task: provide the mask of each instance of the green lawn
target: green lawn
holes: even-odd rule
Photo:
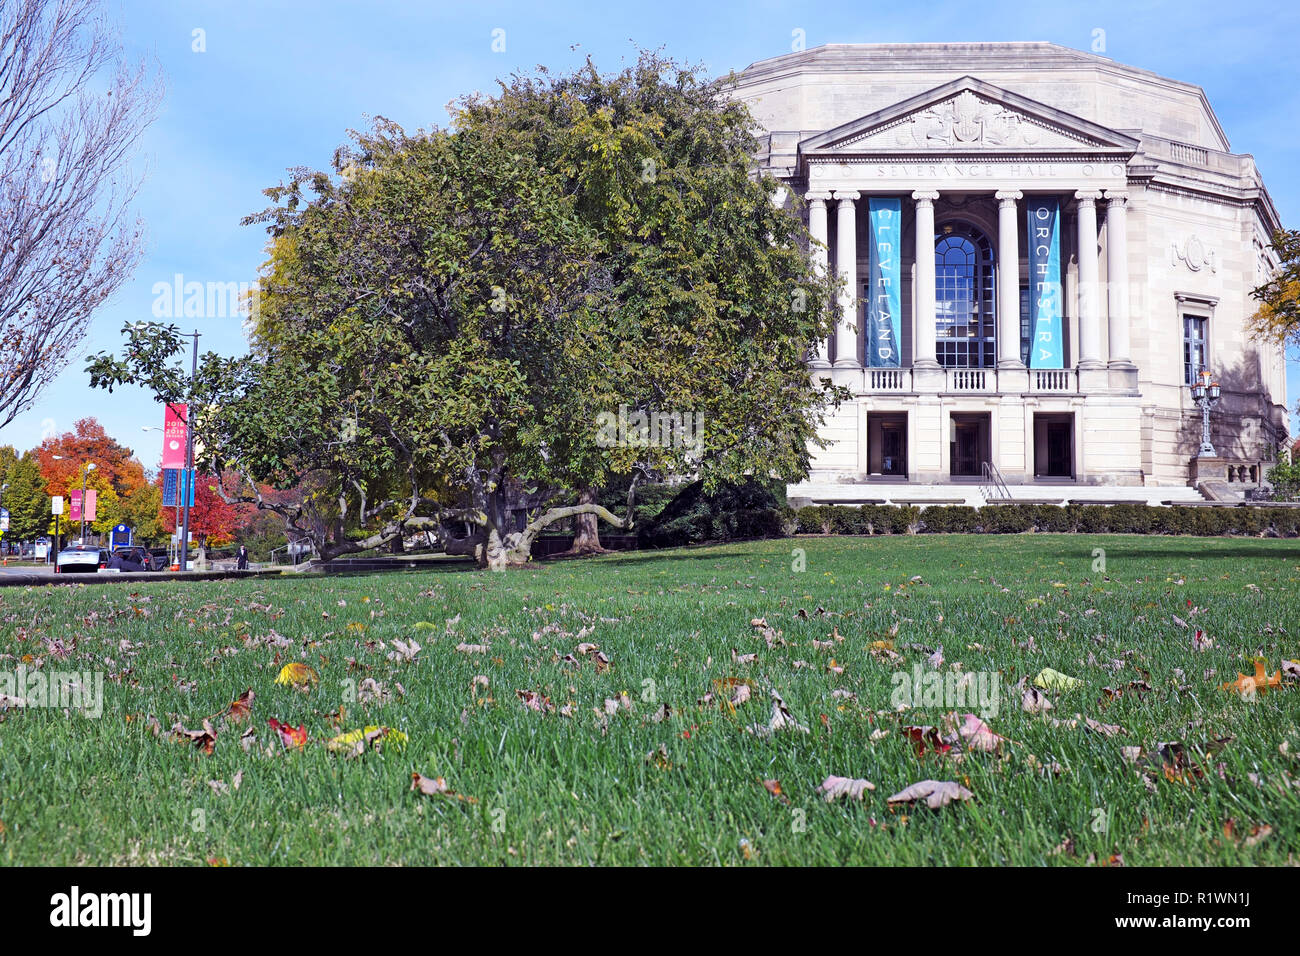
[[[566,562],[497,575],[453,568],[377,576],[0,590],[0,672],[27,667],[105,671],[102,717],[31,707],[0,712],[0,864],[180,864],[587,863],[716,864],[1079,864],[1120,854],[1128,865],[1294,863],[1300,831],[1300,688],[1292,683],[1251,700],[1218,688],[1265,657],[1270,674],[1299,653],[1300,541],[1052,535],[930,536],[794,539]],[[910,673],[942,644],[945,669],[1000,673],[999,711],[986,722],[1005,739],[1000,752],[918,756],[902,725],[942,725],[947,705],[894,711],[892,673]],[[1044,692],[1064,722],[1079,714],[1125,730],[1113,737],[1025,712],[1014,683],[1047,667],[1080,679],[1080,687]],[[926,778],[963,784],[975,799],[936,810],[886,806],[888,796]],[[324,746],[331,735],[373,724],[402,730],[410,743],[349,758]],[[211,755],[169,734],[176,721],[193,730],[252,687],[252,722],[212,721],[217,734]],[[728,676],[751,679],[754,698],[731,710],[697,701]],[[816,789],[829,774],[873,781],[864,799],[825,803]],[[753,735],[743,728],[770,720],[773,688],[808,731]],[[282,665],[300,660],[321,674],[309,692],[274,683]],[[1158,743],[1180,742],[1204,777],[1147,756]],[[286,750],[266,723],[270,717],[307,727],[306,748]],[[412,771],[439,778],[468,800],[411,792]],[[611,666],[563,661],[583,641],[597,643]],[[392,699],[359,704],[351,690],[372,677]],[[1171,614],[1205,630],[1215,646],[1199,652]],[[394,639],[422,644],[414,662],[389,659]],[[749,624],[758,616],[784,634],[772,649]],[[1142,746],[1149,773],[1145,780],[1124,758],[1123,748]],[[553,713],[526,708],[517,690],[548,696]],[[892,629],[897,663],[868,648]],[[604,703],[623,692],[631,704],[606,717]],[[780,780],[781,797],[770,795],[762,780]],[[1105,572],[1094,570],[1096,548],[1105,549]],[[490,646],[484,654],[457,650],[457,644]],[[1196,748],[1228,737],[1206,758]],[[1104,686],[1125,692],[1104,704]],[[835,628],[843,641],[820,648]]]

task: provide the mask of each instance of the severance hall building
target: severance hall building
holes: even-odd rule
[[[912,487],[957,484],[997,473],[1020,495],[1034,484],[1164,486],[1164,496],[1206,480],[1255,482],[1272,446],[1286,443],[1288,418],[1283,350],[1251,341],[1244,325],[1257,306],[1249,293],[1278,265],[1267,243],[1281,223],[1251,155],[1234,152],[1202,88],[1046,42],[823,46],[754,63],[739,75],[737,93],[761,125],[759,165],[786,185],[778,203],[801,195],[819,267],[835,269],[847,284],[838,327],[813,363],[854,395],[828,423],[808,481],[790,494],[842,501],[862,482],[907,482]],[[1201,418],[1190,388],[1207,369],[1223,395],[1211,418],[1215,456],[1200,458]]]

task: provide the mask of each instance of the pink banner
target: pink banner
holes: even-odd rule
[[[77,489],[70,492],[70,502],[69,521],[77,524],[83,520],[81,490]],[[86,494],[86,512],[84,520],[91,522],[96,520],[97,493],[96,489],[87,489]]]
[[[187,404],[167,405],[164,425],[162,465],[162,469],[184,469],[185,463]]]

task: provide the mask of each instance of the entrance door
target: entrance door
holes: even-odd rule
[[[973,476],[980,474],[979,457],[979,425],[959,423],[954,426],[955,435],[953,445],[952,474],[957,475]]]
[[[990,415],[986,413],[961,413],[953,412],[950,421],[950,472],[952,476],[969,477],[979,477],[982,473],[982,463],[991,460],[990,447]]]
[[[885,475],[901,476],[906,474],[906,427],[904,423],[890,422],[881,422],[881,473]]]
[[[895,411],[868,412],[867,420],[868,446],[868,475],[877,478],[887,478],[895,480],[906,480],[908,475],[907,448],[907,413]]]
[[[1037,477],[1069,479],[1074,477],[1073,459],[1074,431],[1074,415],[1060,413],[1034,413],[1034,473]]]
[[[1048,475],[1066,477],[1071,476],[1072,446],[1072,429],[1070,424],[1065,422],[1051,422],[1047,424]]]

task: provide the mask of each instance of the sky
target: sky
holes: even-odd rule
[[[166,87],[160,115],[143,136],[135,168],[145,178],[134,208],[146,225],[147,253],[133,277],[97,315],[70,365],[28,411],[0,430],[0,442],[22,450],[92,414],[151,469],[160,462],[161,433],[141,430],[162,425],[163,409],[141,390],[91,391],[84,369],[84,355],[119,348],[123,323],[153,318],[156,282],[253,283],[267,253],[264,227],[239,225],[242,218],[270,204],[260,191],[281,181],[290,167],[327,168],[334,150],[378,114],[412,129],[447,124],[447,103],[476,90],[493,91],[496,78],[544,65],[553,70],[572,68],[590,54],[602,70],[618,69],[642,48],[656,48],[720,74],[790,50],[799,30],[808,48],[830,42],[1048,41],[1090,52],[1100,29],[1108,58],[1203,86],[1235,151],[1253,153],[1285,226],[1300,224],[1300,184],[1294,176],[1300,157],[1300,61],[1292,49],[1300,24],[1300,6],[1287,1],[1062,3],[1053,0],[907,3],[729,0],[579,3],[424,2],[420,0],[108,0],[128,58],[156,63]],[[181,322],[186,331],[198,329],[201,349],[237,355],[246,349],[239,317],[212,317]],[[1288,394],[1293,405],[1300,394],[1300,355],[1288,362]]]

